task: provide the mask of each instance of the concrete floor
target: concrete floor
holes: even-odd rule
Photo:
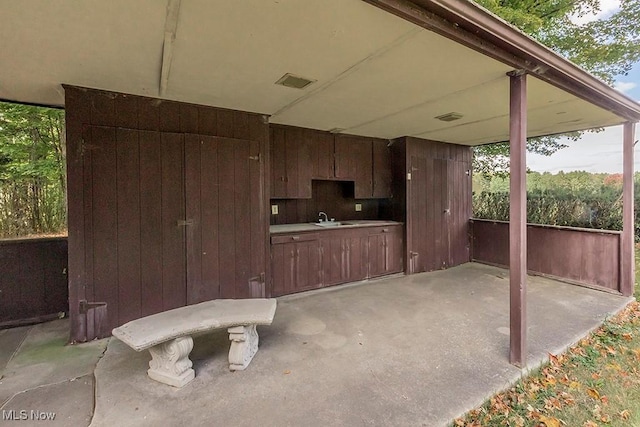
[[[507,270],[476,264],[468,264],[445,271],[379,280],[280,298],[273,325],[259,328],[260,350],[247,370],[233,373],[228,370],[227,358],[229,343],[225,330],[197,337],[192,355],[197,378],[180,390],[147,379],[146,371],[150,357],[148,352],[137,353],[116,339],[109,340],[107,350],[95,367],[95,409],[92,426],[163,425],[258,425],[262,426],[309,425],[444,425],[519,378],[523,372],[508,363],[509,331]],[[529,277],[528,300],[529,344],[528,369],[547,359],[547,352],[558,353],[593,329],[609,314],[619,311],[630,299],[537,277]],[[0,382],[2,408],[37,409],[56,406],[62,420],[93,402],[93,395],[81,384],[72,389],[70,380],[53,382],[56,387],[67,387],[71,397],[85,395],[85,403],[64,403],[64,389],[39,396],[32,392],[30,399],[16,400],[25,393],[16,392],[29,375],[15,372],[31,369],[19,362],[24,344],[8,358],[6,376]],[[93,380],[83,367],[74,377],[91,385]],[[94,354],[106,340],[79,346]],[[0,348],[18,337],[0,334]],[[84,367],[96,359],[85,357]],[[55,380],[42,375],[44,381]]]

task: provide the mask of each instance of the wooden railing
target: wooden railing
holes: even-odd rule
[[[38,238],[0,241],[0,326],[18,325],[54,317],[59,313],[68,311],[67,258],[67,237],[58,238]]]
[[[578,284],[616,292],[620,292],[620,254],[621,232],[615,231],[529,224],[527,228],[527,265],[530,273],[559,279]],[[509,263],[509,223],[501,221],[471,219],[471,257],[473,261],[506,267]]]

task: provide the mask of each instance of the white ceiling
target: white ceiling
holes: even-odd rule
[[[471,145],[508,140],[508,66],[358,0],[241,0],[182,0],[179,12],[171,59],[164,64],[170,67],[164,98],[268,114],[272,122],[326,130],[339,129],[346,133],[391,138],[407,135]],[[165,25],[169,0],[21,0],[0,0],[0,37],[4,46],[0,54],[0,99],[52,105],[64,105],[62,83],[148,96],[159,97]],[[529,80],[529,136],[535,136],[619,124],[625,120],[530,76]],[[318,80],[303,90],[274,85],[285,72]],[[462,113],[463,119],[445,123],[434,117],[451,112]]]

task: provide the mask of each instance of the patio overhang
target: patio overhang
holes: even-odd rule
[[[8,46],[20,47],[3,51],[0,59],[3,70],[0,99],[21,102],[60,106],[64,103],[62,83],[267,114],[274,123],[384,138],[410,136],[465,145],[475,145],[509,140],[509,80],[506,73],[516,68],[529,72],[528,136],[538,136],[619,124],[640,119],[639,105],[470,1],[332,0],[317,2],[248,0],[243,2],[150,0],[133,3],[122,0],[108,2],[63,0],[59,2],[35,1],[5,4],[0,19],[0,35]],[[275,84],[286,72],[315,81],[304,89],[295,89]],[[462,117],[448,122],[436,118],[453,112]]]

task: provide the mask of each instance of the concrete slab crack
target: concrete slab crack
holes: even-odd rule
[[[92,373],[93,377],[93,403],[91,411],[91,417],[88,425],[92,424],[95,413],[98,396],[97,393],[97,378],[95,374],[95,370],[96,370],[98,365],[107,352],[108,346],[112,338],[106,338],[107,342],[97,360]]]

